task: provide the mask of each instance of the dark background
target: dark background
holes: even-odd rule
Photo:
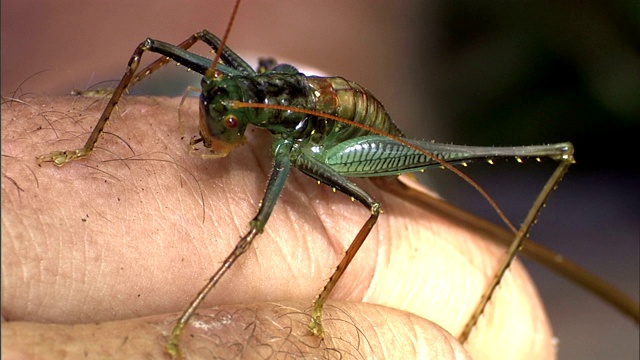
[[[534,2],[480,2],[462,1],[444,1],[441,8],[443,30],[441,47],[437,60],[441,82],[437,81],[436,102],[445,108],[452,131],[450,141],[469,144],[510,145],[571,141],[576,147],[576,161],[540,216],[539,225],[532,230],[533,238],[608,279],[638,298],[638,258],[640,238],[640,174],[631,157],[638,153],[634,144],[640,129],[640,3],[628,1]],[[638,328],[568,282],[529,262],[528,267],[536,279],[559,340],[560,359],[638,358]],[[524,169],[519,165],[501,165],[500,169],[483,167],[474,177],[517,219],[523,218],[531,201],[551,170]],[[478,199],[466,187],[447,197],[469,204],[465,199]],[[488,212],[481,199],[468,205],[476,212]]]
[[[531,236],[616,284],[637,299],[639,290],[640,196],[640,172],[635,162],[640,113],[640,3],[632,1],[562,1],[558,2],[438,1],[309,2],[264,0],[243,3],[228,44],[244,57],[275,56],[297,65],[304,64],[356,81],[370,89],[384,104],[397,123],[411,137],[471,145],[522,145],[571,141],[576,146],[576,162],[550,200]],[[35,1],[2,2],[2,96],[27,98],[29,93],[61,95],[107,80],[118,80],[135,46],[148,36],[177,44],[202,27],[222,35],[231,9],[231,1],[129,1],[91,2],[77,0],[62,2]],[[638,327],[589,294],[536,265],[528,265],[539,286],[558,338],[560,359],[637,359],[640,353]],[[553,167],[553,160],[541,165],[531,161],[521,165],[506,161],[493,166],[478,163],[466,169],[499,203],[518,225]],[[426,179],[453,203],[489,218],[496,218],[490,208],[472,189],[451,175],[436,169]],[[133,93],[181,95],[187,84],[197,84],[199,79],[172,65],[136,88]]]

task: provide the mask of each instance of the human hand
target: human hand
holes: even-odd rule
[[[249,143],[222,159],[204,160],[187,154],[177,131],[176,99],[125,97],[107,129],[108,133],[99,140],[97,150],[86,159],[75,161],[60,169],[46,162],[37,167],[36,155],[81,147],[104,106],[104,100],[65,98],[29,98],[26,105],[15,102],[2,104],[3,201],[2,283],[3,323],[3,355],[27,354],[33,357],[79,356],[112,357],[164,357],[163,348],[173,322],[246,230],[249,220],[254,216],[270,170],[270,137],[263,130],[248,130]],[[226,317],[233,326],[196,330],[196,339],[184,335],[184,354],[234,357],[239,348],[219,344],[222,339],[235,339],[249,357],[262,349],[326,353],[333,348],[366,358],[373,354],[386,358],[452,358],[465,352],[449,333],[458,334],[472,311],[504,250],[457,226],[383,192],[366,181],[359,182],[379,200],[385,212],[336,288],[326,311],[324,343],[306,333],[309,307],[368,215],[365,208],[294,170],[265,230],[209,296],[199,313],[214,316],[241,314],[238,318]],[[514,265],[466,347],[475,358],[549,357],[554,354],[549,326],[536,293],[520,265]],[[202,315],[197,318],[199,324],[219,324],[216,319]],[[196,116],[197,107],[191,104],[186,108],[187,118]],[[196,121],[187,121],[187,134],[195,134]],[[290,347],[282,348],[272,341],[277,338]]]

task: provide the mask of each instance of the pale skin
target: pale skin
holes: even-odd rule
[[[181,141],[176,120],[178,99],[128,97],[122,101],[106,130],[124,139],[136,153],[135,160],[107,161],[134,156],[121,139],[105,133],[90,157],[58,168],[47,162],[38,166],[35,156],[54,150],[65,150],[82,146],[105,104],[105,99],[67,98],[25,98],[26,104],[15,102],[2,104],[2,315],[7,321],[2,324],[3,358],[126,357],[162,358],[167,334],[178,315],[230,251],[257,210],[270,169],[270,135],[262,130],[248,130],[248,143],[223,159],[204,160],[185,151],[189,136],[197,134],[197,108],[192,101],[182,110],[188,136]],[[262,349],[327,354],[327,349],[382,358],[464,358],[468,352],[475,358],[549,358],[555,354],[550,326],[534,288],[519,263],[511,270],[487,314],[464,347],[455,340],[498,262],[502,249],[446,219],[439,218],[382,191],[367,181],[358,182],[381,202],[384,214],[334,291],[326,310],[324,343],[305,331],[311,304],[367,215],[367,209],[294,170],[265,230],[209,296],[199,313],[211,315],[248,313],[256,316],[230,318],[237,328],[224,327],[185,337],[184,350],[188,358],[211,355],[232,357],[243,351],[249,359]],[[231,335],[244,346],[215,347],[219,340]],[[284,337],[291,348],[282,347],[272,339]],[[260,337],[245,334],[254,322]],[[295,329],[282,336],[281,329]],[[212,318],[200,316],[200,324]]]

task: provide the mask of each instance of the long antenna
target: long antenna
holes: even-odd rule
[[[222,52],[225,48],[228,37],[234,21],[239,8],[240,0],[238,0],[235,4],[232,12],[231,17],[219,47],[216,53],[214,60],[211,65],[205,73],[205,77],[211,79],[216,76],[216,67],[221,57]]]

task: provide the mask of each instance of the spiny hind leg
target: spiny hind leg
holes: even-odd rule
[[[313,178],[330,186],[335,189],[340,191],[361,203],[370,210],[371,215],[362,227],[346,251],[345,255],[339,264],[327,283],[314,301],[312,313],[312,319],[309,325],[309,329],[314,335],[322,337],[324,334],[324,327],[322,323],[322,313],[323,307],[333,289],[356,254],[374,226],[381,211],[380,205],[376,200],[357,185],[346,178],[327,165],[316,160],[302,155],[303,161],[298,161],[296,167],[303,172]]]
[[[329,295],[363,243],[375,224],[377,220],[380,211],[378,203],[374,203],[371,207],[371,215],[362,227],[353,241],[346,251],[345,255],[321,292],[315,300],[312,312],[312,319],[309,325],[310,330],[315,336],[324,337],[324,327],[322,323],[322,313],[323,307],[327,300]]]
[[[537,218],[541,210],[544,206],[550,195],[556,188],[571,164],[574,164],[573,151],[573,147],[570,143],[566,143],[563,147],[558,148],[557,153],[546,155],[560,162],[553,173],[549,178],[535,200],[521,226],[515,234],[514,239],[508,249],[499,267],[477,305],[471,317],[458,337],[459,341],[464,344],[468,339],[471,333],[490,302],[505,274],[511,265],[522,246]],[[551,145],[549,149],[554,149]]]

